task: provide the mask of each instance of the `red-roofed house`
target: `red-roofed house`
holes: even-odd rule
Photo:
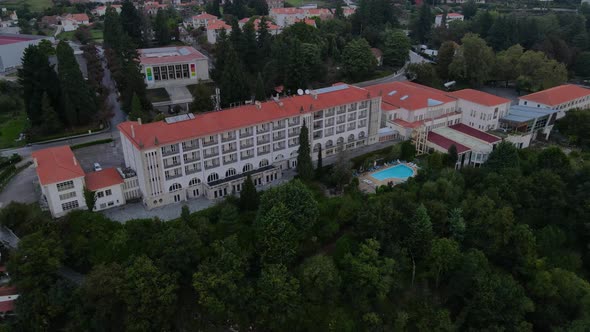
[[[303,20],[312,18],[317,17],[323,20],[330,19],[334,16],[331,10],[326,8],[296,8],[291,7],[287,8],[274,8],[270,10],[269,15],[276,24],[284,28],[295,23]],[[307,20],[305,22],[309,24]],[[315,21],[314,24],[315,27]]]
[[[463,21],[464,19],[464,15],[457,13],[447,13],[446,18],[446,26],[448,27],[450,22],[457,21]],[[435,22],[434,27],[438,27],[442,26],[443,22],[444,15],[442,14],[438,14],[435,18]]]
[[[494,149],[495,145],[501,142],[501,138],[462,124],[458,124],[447,127],[442,127],[434,129],[427,134],[427,143],[428,149],[443,153],[447,153],[451,146],[455,145],[459,157],[457,161],[456,168],[461,168],[465,166],[472,166],[477,167],[487,161],[489,155]]]
[[[282,28],[280,26],[276,25],[269,20],[267,20],[267,28],[270,34],[273,35],[277,35],[281,33],[282,32]],[[253,20],[250,18],[244,18],[239,21],[239,25],[242,30],[244,26],[244,25],[250,21],[254,24],[254,28],[257,32],[259,30],[260,22],[261,20],[258,18]]]
[[[94,14],[98,16],[104,16],[106,13],[107,8],[108,10],[108,6],[98,6],[92,11],[93,13]],[[110,4],[109,6],[115,9],[115,11],[119,14],[120,14],[122,9],[122,5],[116,4]]]
[[[559,111],[557,118],[562,118],[569,109],[579,109],[588,108],[590,105],[590,89],[570,84],[567,84],[555,87],[527,95],[523,96],[519,98],[519,105],[533,107],[554,109]]]
[[[324,156],[334,155],[340,151],[352,149],[378,142],[378,132],[380,125],[380,97],[364,89],[344,84],[337,85],[312,91],[309,95],[292,96],[273,101],[242,106],[230,109],[144,124],[128,121],[118,125],[126,166],[137,171],[144,204],[149,208],[186,200],[188,198],[203,196],[213,199],[240,192],[244,177],[249,173],[256,185],[262,185],[279,179],[282,170],[296,167],[299,132],[304,120],[308,127],[312,159],[316,159],[320,146]]]
[[[62,17],[60,21],[63,29],[63,31],[67,32],[76,30],[82,25],[89,25],[89,18],[87,14],[83,13],[81,14],[68,14]]]
[[[207,26],[209,21],[218,19],[216,16],[203,12],[202,13],[198,15],[192,16],[192,24],[194,28],[202,27],[206,27]]]
[[[216,20],[209,20],[206,27],[207,33],[207,41],[211,44],[215,44],[219,35],[223,29],[229,35],[231,31],[231,26],[225,23],[223,20],[219,19],[214,19]]]
[[[485,131],[497,129],[499,119],[507,114],[510,107],[511,101],[508,99],[500,97],[481,91],[470,89],[461,90],[449,93],[450,96],[458,99],[458,109],[462,114],[462,123],[466,124],[474,128]]]
[[[126,202],[123,192],[123,187],[124,179],[117,169],[113,168],[108,168],[103,170],[89,173],[85,176],[86,187],[90,190],[94,191],[96,200],[95,202],[94,211],[98,211],[125,204]]]
[[[19,296],[18,292],[15,287],[5,286],[0,287],[0,318],[4,318],[8,315],[13,314],[15,306],[14,307],[14,302]]]
[[[86,208],[83,192],[84,185],[84,172],[69,146],[60,146],[34,151],[32,155],[42,193],[51,213],[55,217],[60,217],[66,214],[70,210]]]
[[[142,72],[145,77],[145,81],[149,88],[161,86],[196,84],[199,80],[209,80],[208,58],[197,50],[190,46],[170,46],[166,47],[145,49],[138,49],[140,63]]]

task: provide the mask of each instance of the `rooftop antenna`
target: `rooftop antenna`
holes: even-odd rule
[[[304,91],[302,89],[298,89],[297,92],[298,95],[300,96],[304,94]]]

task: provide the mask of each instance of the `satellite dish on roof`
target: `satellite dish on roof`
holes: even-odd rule
[[[305,92],[306,95],[309,95],[310,94],[310,90],[308,89],[306,89]]]
[[[298,89],[297,92],[297,94],[301,96],[302,94],[303,96],[304,91],[302,89]]]

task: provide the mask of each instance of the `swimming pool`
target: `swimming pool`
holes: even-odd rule
[[[404,164],[401,164],[372,174],[370,176],[380,181],[384,181],[385,180],[394,178],[399,179],[406,179],[414,175],[414,170]]]

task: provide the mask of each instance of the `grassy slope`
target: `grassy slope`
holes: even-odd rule
[[[15,117],[11,115],[4,115],[0,116],[0,148],[6,148],[25,145],[25,141],[16,142],[15,140],[24,129],[26,125],[26,117],[24,113],[20,113],[19,115]]]

